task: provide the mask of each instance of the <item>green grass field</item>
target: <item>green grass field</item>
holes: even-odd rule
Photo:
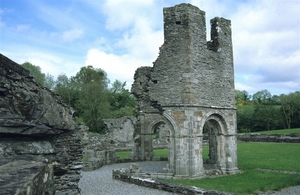
[[[265,143],[238,143],[238,168],[243,172],[239,174],[223,177],[209,178],[198,180],[170,180],[169,182],[179,183],[186,185],[194,186],[206,189],[213,189],[240,194],[253,194],[258,191],[277,190],[290,186],[300,185],[300,175],[296,175],[279,173],[274,172],[270,173],[257,170],[257,168],[264,169],[283,170],[300,172],[300,144]]]
[[[256,169],[267,169],[300,172],[300,144],[270,143],[250,143],[238,143],[238,168],[243,172],[239,174],[229,176],[218,177],[195,180],[167,180],[170,182],[199,187],[199,188],[219,190],[239,194],[253,194],[258,191],[277,190],[290,186],[300,185],[300,175],[271,172],[271,173],[258,170]],[[162,156],[166,157],[168,154],[168,150],[163,149],[153,151],[155,156]],[[207,159],[208,152],[208,148],[206,145],[203,149],[203,157]],[[129,157],[130,151],[125,152],[118,152],[117,155]]]
[[[158,149],[154,150],[154,156],[157,157],[168,157],[168,149]],[[131,151],[119,151],[115,153],[117,154],[116,155],[122,159],[126,158],[130,158]]]

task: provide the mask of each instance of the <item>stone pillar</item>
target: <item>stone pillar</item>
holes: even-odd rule
[[[203,170],[202,149],[202,145],[200,132],[198,128],[198,121],[197,121],[193,110],[185,110],[187,111],[176,112],[176,111],[172,113],[177,114],[173,117],[178,120],[176,121],[180,129],[178,133],[175,137],[176,159],[176,167],[175,176],[194,177],[198,177],[203,175]]]
[[[226,151],[226,173],[230,174],[234,174],[239,172],[238,168],[237,167],[237,144],[236,146],[237,140],[236,135],[228,135],[226,138],[226,147],[225,145]]]

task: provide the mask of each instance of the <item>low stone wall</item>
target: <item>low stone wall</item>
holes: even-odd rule
[[[103,135],[97,134],[91,134],[87,135],[84,139],[84,143],[86,144],[83,155],[84,166],[83,169],[85,171],[91,171],[99,168],[107,164],[111,164],[124,161],[116,156],[116,151],[127,150],[131,150],[133,146],[134,142],[133,135],[134,129],[136,122],[136,117],[130,117],[126,116],[116,119],[104,119],[103,121],[105,125],[107,134]],[[131,159],[127,159],[126,162],[131,161]]]
[[[248,142],[269,142],[288,143],[300,143],[300,134],[238,134],[237,139],[239,140],[237,141]]]
[[[113,139],[111,135],[109,133],[105,135],[93,134],[91,134],[87,135],[84,139],[85,144],[86,144],[85,148],[83,152],[83,162],[84,160],[83,169],[85,171],[91,171],[99,168],[107,164],[111,164],[121,162],[131,162],[131,159],[123,160],[116,156],[116,151],[129,150],[133,149],[132,148],[132,143],[131,141],[125,142],[121,142]]]
[[[185,186],[178,184],[169,183],[164,181],[165,180],[158,179],[154,179],[150,177],[146,177],[147,174],[136,173],[136,170],[128,169],[115,169],[117,170],[113,170],[112,177],[113,175],[113,179],[115,179],[130,183],[137,185],[151,188],[166,191],[177,194],[198,195],[229,195],[233,195],[230,193],[213,190],[208,190],[202,189],[192,186]],[[173,175],[166,173],[162,175],[166,178],[163,179],[171,179]]]

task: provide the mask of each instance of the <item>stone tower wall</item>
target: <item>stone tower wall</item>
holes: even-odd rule
[[[154,63],[148,89],[151,101],[156,101],[159,106],[180,105],[227,107],[234,108],[234,89],[233,66],[231,35],[230,21],[222,18],[215,18],[211,20],[211,35],[212,40],[207,43],[206,38],[205,13],[196,7],[185,4],[181,4],[174,7],[164,9],[165,42],[160,49],[160,53],[157,59]]]
[[[156,125],[161,123],[169,128],[168,142],[169,146],[169,172],[173,172],[175,176],[192,177],[200,177],[206,174],[207,170],[204,170],[202,155],[202,147],[203,129],[205,125],[209,126],[210,132],[210,162],[215,165],[221,174],[237,172],[236,139],[236,117],[234,83],[233,59],[230,21],[223,18],[215,18],[211,20],[211,40],[207,41],[206,36],[205,13],[195,6],[188,4],[181,4],[168,8],[164,8],[164,33],[165,39],[164,43],[160,48],[158,59],[153,63],[153,67],[142,67],[137,70],[134,79],[132,90],[138,101],[138,121],[136,133],[140,138],[136,142],[137,159],[150,161],[153,156],[151,141]]]

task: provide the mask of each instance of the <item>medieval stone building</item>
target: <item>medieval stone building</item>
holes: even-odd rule
[[[164,42],[160,49],[159,55],[152,67],[141,67],[136,70],[131,91],[137,97],[138,124],[135,134],[135,146],[133,150],[133,158],[137,160],[152,160],[153,156],[152,137],[155,132],[163,129],[165,138],[168,142],[169,154],[169,172],[181,177],[203,177],[206,173],[205,166],[206,162],[211,164],[221,174],[230,174],[238,172],[237,163],[236,128],[236,117],[232,44],[231,35],[231,20],[217,17],[211,20],[211,41],[206,40],[205,12],[190,4],[180,4],[173,7],[164,8]],[[204,128],[209,133],[209,158],[204,164],[202,156],[202,142]]]

